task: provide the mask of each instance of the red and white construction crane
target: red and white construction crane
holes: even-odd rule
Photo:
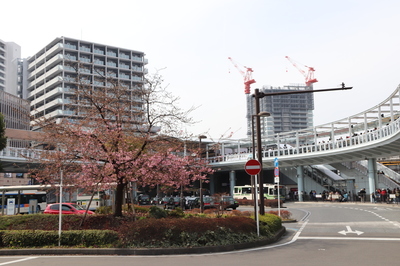
[[[252,72],[253,72],[252,68],[246,67],[243,68],[246,70],[244,70],[238,66],[238,65],[231,57],[227,57],[238,70],[242,75],[244,79],[245,90],[245,94],[250,94],[250,85],[256,82],[252,77]]]
[[[291,62],[294,67],[296,67],[305,78],[305,82],[306,86],[310,86],[314,83],[318,82],[318,80],[314,78],[314,73],[315,69],[313,67],[309,67],[304,65],[304,67],[308,68],[308,72],[307,73],[296,64],[289,56],[285,56],[285,58],[286,58]]]

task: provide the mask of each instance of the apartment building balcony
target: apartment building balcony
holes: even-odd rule
[[[61,105],[66,104],[68,104],[72,102],[68,99],[65,99],[57,98],[37,108],[31,112],[34,115],[38,113],[42,112],[49,109],[54,109],[55,106],[60,106],[60,110],[61,109]]]
[[[34,60],[28,64],[28,71],[31,71],[34,67],[35,65],[39,65],[43,63],[44,63],[45,58],[57,53],[63,49],[63,45],[60,43],[57,44],[48,50],[43,53],[42,55],[35,59],[31,59]]]
[[[58,109],[44,115],[43,114],[43,118],[47,119],[55,117],[63,117],[75,115],[73,111]],[[31,121],[30,125],[33,127],[36,125],[35,121]]]
[[[28,75],[28,81],[32,80],[33,77],[40,74],[44,73],[45,68],[50,68],[54,65],[59,63],[62,62],[63,58],[64,58],[63,55],[59,54],[58,54],[52,58],[44,64],[40,66],[40,67],[33,71]]]
[[[64,92],[68,92],[68,89],[65,89],[61,87],[57,87],[55,88],[49,92],[31,101],[31,105],[36,105],[41,102],[42,102],[47,98],[51,98],[55,96],[63,93]]]
[[[28,90],[30,89],[34,86],[39,83],[44,82],[45,79],[55,75],[62,72],[63,71],[63,67],[59,65],[56,66],[41,76],[37,78],[31,82],[30,82],[28,86]]]
[[[28,100],[33,100],[35,96],[35,95],[39,95],[43,94],[45,89],[49,87],[55,86],[57,83],[61,83],[63,80],[63,78],[59,76],[57,76],[48,82],[35,89],[29,93],[28,94]]]

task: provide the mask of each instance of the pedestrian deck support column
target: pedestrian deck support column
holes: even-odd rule
[[[373,196],[372,196],[375,191],[376,191],[377,175],[376,159],[375,158],[371,158],[369,159],[368,160],[368,176],[369,186],[370,202],[374,202]]]
[[[211,195],[215,194],[215,185],[216,179],[214,175],[211,175],[209,178],[209,192]],[[204,186],[203,187],[204,189]]]
[[[229,174],[230,188],[230,195],[233,196],[235,183],[236,177],[236,172],[232,170],[232,172],[231,170]]]
[[[298,198],[299,202],[303,202],[303,198],[304,184],[304,166],[297,166],[297,174],[298,192]]]

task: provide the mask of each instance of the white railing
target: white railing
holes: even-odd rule
[[[383,139],[392,136],[400,131],[400,85],[387,99],[378,105],[363,112],[338,121],[311,128],[290,132],[281,133],[262,139],[262,157],[266,158],[271,157],[279,157],[329,151],[337,151],[341,149],[355,147],[364,146]],[[224,140],[217,143],[211,143],[207,145],[211,149],[219,155],[212,157],[207,157],[210,163],[230,162],[240,160],[244,160],[252,157],[251,149],[252,145],[250,138],[238,140]]]
[[[40,158],[41,150],[37,149],[19,148],[10,147],[6,147],[6,148],[0,151],[0,159],[4,160],[5,159],[15,160],[17,159],[21,160],[36,159]]]
[[[262,157],[266,158],[270,157],[274,158],[278,157],[312,153],[319,152],[338,150],[351,147],[355,147],[378,141],[381,139],[389,137],[399,132],[400,130],[400,120],[396,120],[380,129],[375,129],[363,135],[350,137],[332,142],[331,141],[322,143],[297,146],[290,145],[293,143],[285,143],[290,148],[284,148],[265,150],[262,151]],[[208,157],[209,162],[213,163],[244,160],[252,158],[252,152],[242,152],[240,153],[236,153],[212,157]],[[249,141],[238,144],[244,149],[252,144]],[[282,143],[278,143],[279,148]],[[233,145],[237,145],[236,141]],[[228,146],[226,142],[224,146]]]

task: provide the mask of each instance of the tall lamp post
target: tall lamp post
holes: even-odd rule
[[[259,120],[261,116],[262,117],[269,117],[271,114],[268,112],[260,112],[255,115],[252,115],[252,158],[256,160],[255,151],[255,143],[254,124],[254,119],[256,116]],[[255,215],[258,215],[258,211],[257,208],[258,204],[257,195],[257,188],[255,180],[256,176],[252,176],[252,182],[254,185],[253,197],[254,199],[254,209]],[[260,172],[258,177],[258,181],[260,181],[260,177],[262,173],[262,162],[261,157],[257,157],[257,160],[260,162],[261,166]],[[264,192],[260,193],[260,197],[264,197],[263,193]],[[260,130],[258,127],[257,131],[257,135]],[[257,137],[257,145],[261,137],[259,140]],[[263,190],[263,185],[262,187],[260,183],[260,189],[262,188]]]
[[[353,88],[351,87],[345,87],[345,83],[341,83],[342,87],[316,90],[293,91],[276,92],[270,93],[264,93],[259,91],[259,89],[255,89],[254,95],[252,95],[255,99],[255,110],[256,114],[260,114],[260,99],[266,96],[282,95],[289,94],[309,93],[322,92],[331,91],[344,90],[348,90]],[[257,141],[257,153],[258,159],[261,165],[262,166],[262,158],[261,143],[260,120],[260,116],[256,115]],[[259,174],[260,198],[260,214],[263,215],[265,214],[264,202],[263,191],[263,185],[262,168],[261,166],[261,170]]]
[[[203,191],[202,193],[203,188],[202,185],[203,181],[201,178],[199,181],[199,188],[200,206],[200,213],[203,213],[204,211]],[[199,157],[201,160],[201,147],[202,139],[206,139],[208,137],[204,135],[200,135],[198,136],[199,140]]]

